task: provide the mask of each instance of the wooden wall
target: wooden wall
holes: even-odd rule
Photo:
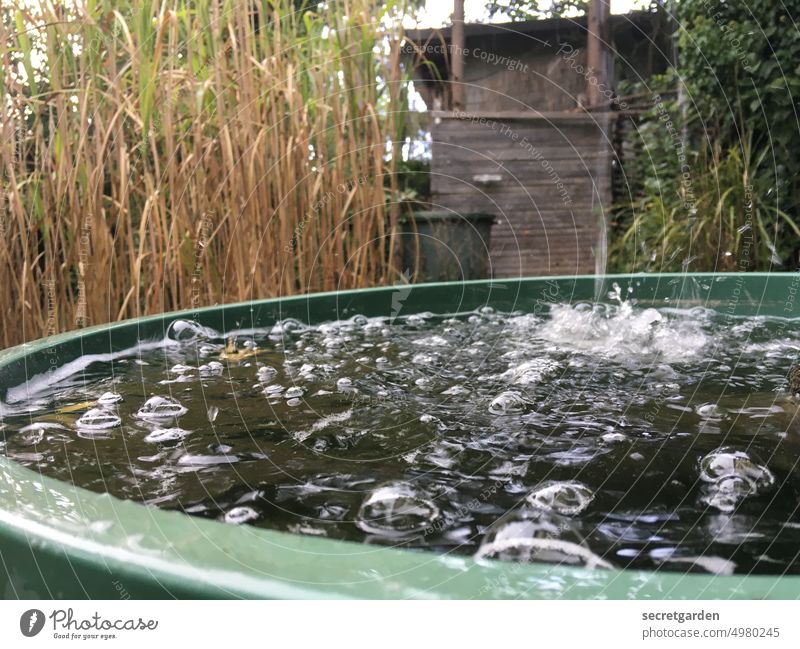
[[[508,39],[497,51],[484,43],[483,48],[477,47],[470,50],[472,54],[465,59],[465,105],[468,110],[476,112],[537,110],[544,111],[570,110],[586,103],[586,79],[575,71],[575,66],[586,66],[586,48],[576,48],[574,58],[568,62],[566,55],[560,56],[556,54],[557,48],[553,45],[532,47],[530,41],[518,37]],[[509,58],[507,65],[481,57],[484,52]]]
[[[465,117],[451,113],[434,113],[432,131],[432,201],[436,207],[455,210],[460,213],[482,211],[497,214],[497,224],[492,228],[491,272],[493,277],[513,277],[544,274],[574,274],[593,273],[602,257],[606,228],[611,208],[611,167],[614,156],[611,135],[612,113],[539,113],[535,111],[483,113],[469,111]],[[482,183],[478,176],[497,176],[497,182]]]

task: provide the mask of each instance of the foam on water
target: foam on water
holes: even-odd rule
[[[617,357],[625,358],[647,356],[657,357],[666,362],[681,361],[697,357],[707,345],[709,340],[700,323],[687,318],[666,319],[653,307],[636,312],[628,301],[618,305],[556,305],[551,308],[551,319],[541,328],[542,336],[563,348],[580,350],[596,356]]]

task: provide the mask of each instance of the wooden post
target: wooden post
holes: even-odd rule
[[[602,93],[607,89],[611,91],[612,61],[609,45],[610,35],[609,23],[610,11],[610,0],[590,0],[588,9],[587,26],[587,66],[591,72],[587,78],[587,98],[589,106],[608,102],[608,97]]]
[[[464,52],[465,44],[464,21],[464,0],[454,0],[453,23],[451,33],[451,88],[452,110],[457,111],[464,111],[464,89],[463,85],[464,71]]]

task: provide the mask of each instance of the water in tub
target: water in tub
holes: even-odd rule
[[[489,308],[448,316],[425,313],[392,319],[359,317],[310,327],[291,319],[263,329],[218,332],[187,321],[174,321],[165,340],[149,341],[129,350],[86,357],[7,390],[3,407],[2,451],[9,457],[44,474],[96,491],[233,525],[251,525],[294,533],[514,561],[554,562],[600,569],[612,567],[743,574],[800,574],[800,470],[800,428],[785,377],[800,348],[798,322],[764,317],[734,318],[701,308],[654,308],[614,294],[607,304],[552,305],[545,314],[503,313]]]

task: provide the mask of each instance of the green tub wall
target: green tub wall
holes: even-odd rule
[[[47,478],[0,456],[0,588],[4,598],[432,598],[594,598],[617,599],[666,598],[800,598],[800,577],[683,575],[678,573],[605,570],[591,571],[543,564],[529,565],[474,560],[467,558],[300,536],[243,526],[237,527],[119,500]],[[131,320],[57,336],[13,348],[0,354],[0,393],[34,375],[88,353],[125,349],[138,341],[163,337],[167,326],[176,318],[192,319],[219,330],[270,325],[289,316],[310,323],[349,318],[354,315],[393,316],[418,312],[459,313],[487,305],[506,311],[545,312],[548,304],[603,300],[615,282],[641,304],[706,307],[734,315],[799,316],[800,273],[773,274],[671,274],[592,277],[560,277],[418,285],[309,295],[216,307]]]

